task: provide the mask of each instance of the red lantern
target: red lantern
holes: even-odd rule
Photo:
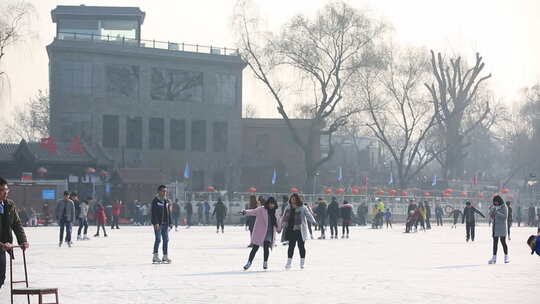
[[[505,188],[503,188],[503,190],[502,188],[500,192],[503,194],[505,194],[509,193],[509,189]]]
[[[449,197],[450,195],[450,194],[446,192],[442,194],[442,197]]]
[[[298,193],[299,191],[299,189],[295,187],[292,187],[290,190],[291,193]]]
[[[425,197],[429,197],[432,195],[428,192],[424,192],[423,195]]]
[[[86,173],[90,175],[90,174],[94,174],[96,171],[94,168],[90,167],[88,167],[85,171]]]
[[[36,171],[38,174],[38,175],[43,176],[47,173],[47,169],[43,167],[38,168]]]
[[[345,189],[343,188],[338,188],[336,191],[337,194],[341,194],[345,192]]]
[[[461,192],[460,195],[462,197],[467,197],[468,196],[467,192]]]
[[[258,190],[254,187],[251,187],[246,191],[253,193],[254,193]]]
[[[445,193],[451,194],[455,191],[453,189],[447,188],[449,189],[445,189],[444,192]]]
[[[351,190],[352,194],[358,195],[360,192],[361,191],[357,188],[352,188]]]
[[[378,190],[376,193],[376,195],[384,195],[385,194],[384,190]]]
[[[389,190],[389,195],[394,196],[397,194],[397,190],[391,189],[393,190]]]
[[[506,199],[507,197],[507,200],[512,200],[513,198],[513,196],[511,195],[507,195]]]
[[[108,171],[104,170],[101,170],[100,172],[100,176],[102,176],[104,178],[108,176]]]
[[[478,193],[477,197],[480,198],[484,198],[484,194],[480,193]]]
[[[401,194],[401,196],[408,196],[408,192],[404,191],[402,191]]]
[[[215,187],[211,186],[208,186],[207,189],[208,192],[212,192],[215,191]]]
[[[324,191],[325,194],[331,194],[332,193],[332,189],[328,188],[327,187]]]

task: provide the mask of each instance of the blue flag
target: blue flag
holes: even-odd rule
[[[435,186],[437,183],[437,176],[435,175],[434,174],[432,182],[432,186]]]
[[[275,185],[277,181],[277,174],[276,169],[273,170],[272,181],[272,185]]]
[[[185,166],[183,175],[185,179],[189,179],[190,177],[190,171],[189,164],[190,163],[186,162],[186,166]]]
[[[393,173],[391,171],[389,180],[388,184],[390,185],[393,185],[394,181],[393,177]]]
[[[339,167],[337,173],[337,181],[341,181],[343,178],[342,171],[342,167]]]

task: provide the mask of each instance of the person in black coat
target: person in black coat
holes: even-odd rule
[[[428,201],[424,201],[424,205],[426,213],[425,215],[426,219],[426,229],[431,229],[430,219],[431,217],[431,206],[430,206]]]
[[[315,212],[317,215],[318,220],[319,228],[321,232],[321,237],[320,235],[319,239],[325,239],[325,233],[326,219],[328,215],[327,212],[327,207],[326,200],[325,202],[322,198],[318,198],[318,205],[315,210]]]
[[[535,226],[536,216],[536,211],[532,203],[531,204],[528,211],[528,226]]]
[[[217,233],[219,233],[219,229],[221,226],[221,232],[224,233],[224,220],[226,216],[227,212],[226,206],[223,203],[221,198],[218,198],[218,202],[215,204],[213,214],[212,212],[212,217],[216,216],[217,228],[216,234]]]
[[[158,193],[153,200],[151,206],[151,222],[154,229],[155,237],[153,252],[153,263],[170,263],[171,261],[168,257],[168,243],[169,239],[168,232],[172,227],[172,220],[171,213],[172,207],[170,202],[166,196],[168,190],[165,185],[160,185],[158,188]],[[158,256],[158,249],[162,238],[163,240],[163,258],[160,260]]]
[[[191,201],[189,201],[185,203],[184,209],[186,212],[186,221],[187,227],[188,229],[192,225],[193,205],[192,205]]]
[[[329,217],[329,223],[331,231],[331,238],[338,238],[338,219],[340,215],[340,213],[339,206],[335,197],[332,197],[332,200],[327,209],[328,219]]]
[[[469,201],[466,201],[466,206],[463,211],[462,218],[462,223],[466,223],[466,240],[468,243],[469,239],[474,242],[475,234],[475,214],[478,214],[484,218],[486,217],[478,210],[474,207],[473,207]]]

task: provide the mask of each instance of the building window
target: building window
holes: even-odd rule
[[[126,147],[129,148],[138,148],[138,149],[142,148],[142,117],[128,117],[126,123]]]
[[[232,74],[226,74],[218,73],[217,76],[217,88],[216,86],[217,94],[215,103],[221,104],[234,105],[236,102],[236,97],[237,77]]]
[[[196,72],[180,70],[153,68],[152,70],[151,85],[151,96],[153,100],[171,101],[190,102],[202,102],[203,80],[203,76],[202,72]]]
[[[192,121],[191,128],[191,150],[197,152],[206,152],[206,121],[202,120],[194,120],[196,121]]]
[[[216,152],[226,152],[227,150],[228,136],[228,124],[225,122],[214,122],[213,125],[213,151]]]
[[[120,97],[137,98],[139,95],[139,69],[137,66],[129,65],[124,65],[114,64],[106,66],[107,92],[108,96],[113,97]]]
[[[160,118],[151,118],[149,121],[149,149],[163,149],[164,147],[164,119]]]
[[[171,119],[170,124],[170,143],[171,149],[178,150],[185,150],[186,127],[186,122],[185,120],[181,120]]]
[[[215,171],[213,174],[213,185],[216,189],[221,190],[225,189],[225,172],[223,171]]]
[[[204,177],[204,171],[201,171],[196,170],[192,171],[192,191],[204,191],[205,186]]]
[[[57,87],[60,92],[75,95],[90,95],[92,91],[92,65],[88,63],[67,61],[61,61],[58,65],[58,78]]]
[[[103,115],[103,126],[102,133],[103,131],[102,142],[102,146],[109,148],[118,148],[119,144],[119,117],[116,115]]]

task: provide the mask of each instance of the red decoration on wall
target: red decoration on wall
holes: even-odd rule
[[[247,191],[253,193],[257,192],[257,189],[255,187],[251,187],[247,189]]]
[[[330,194],[334,191],[332,189],[328,188],[327,187],[324,191],[325,194]]]
[[[408,192],[404,191],[402,191],[401,194],[401,196],[408,196]]]
[[[503,190],[502,188],[500,192],[503,194],[506,194],[510,192],[509,189],[505,188],[503,188]]]
[[[361,191],[357,188],[352,188],[351,190],[352,194],[358,195],[360,192]]]
[[[295,187],[292,187],[290,190],[290,192],[294,193],[298,193],[299,191],[299,189]]]
[[[212,192],[215,191],[215,187],[211,186],[208,186],[207,188],[208,192]]]
[[[50,137],[40,139],[40,147],[52,153],[56,153],[57,151],[57,147],[54,139],[51,135]]]
[[[423,195],[425,197],[429,197],[432,195],[428,192],[424,192]]]
[[[94,168],[90,167],[89,167],[85,170],[86,174],[94,174],[96,171]]]
[[[42,167],[41,167],[36,170],[36,171],[38,175],[43,176],[46,174],[47,174],[48,170],[46,168]]]
[[[343,188],[338,188],[336,191],[337,194],[341,194],[345,192],[345,189]]]
[[[83,154],[84,152],[84,148],[81,142],[81,140],[80,136],[75,136],[71,141],[69,147],[69,151],[73,153]]]
[[[391,189],[393,190],[389,190],[389,195],[394,196],[397,194],[397,190]]]

